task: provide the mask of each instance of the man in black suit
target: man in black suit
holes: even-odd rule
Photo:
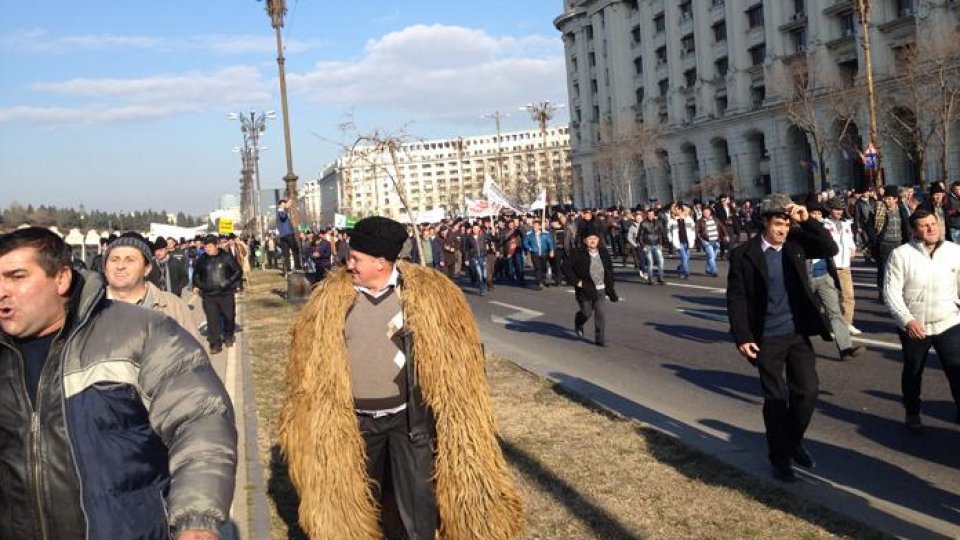
[[[815,463],[802,444],[803,436],[814,411],[818,388],[818,379],[815,367],[815,354],[809,336],[819,335],[830,341],[829,328],[814,298],[807,278],[806,259],[832,258],[839,250],[822,224],[810,218],[805,206],[795,204],[784,194],[773,194],[764,199],[761,209],[763,232],[731,251],[727,294],[728,314],[733,335],[740,353],[758,368],[764,396],[763,416],[774,477],[787,483],[796,479],[790,461],[811,469]]]

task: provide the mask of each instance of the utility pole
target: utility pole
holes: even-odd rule
[[[245,164],[249,164],[249,169],[252,176],[252,186],[253,194],[250,200],[254,210],[252,215],[256,218],[257,222],[256,232],[261,240],[264,238],[264,221],[261,215],[260,192],[261,191],[259,165],[259,153],[267,148],[259,146],[259,134],[266,130],[266,120],[275,118],[275,111],[258,112],[251,110],[248,114],[243,112],[231,113],[227,115],[228,120],[240,120],[244,141],[243,152]],[[239,152],[240,148],[234,151]]]
[[[296,183],[298,179],[297,175],[293,171],[292,152],[289,121],[289,112],[286,87],[285,72],[285,61],[283,53],[282,37],[283,19],[286,13],[285,0],[266,0],[266,10],[271,20],[271,24],[275,31],[282,117],[284,130],[284,134],[286,165],[286,174],[283,178],[286,186],[285,196],[290,203],[289,214],[291,220],[296,227],[297,221],[297,212],[298,204]]]
[[[877,150],[877,159],[874,177],[876,186],[883,185],[882,162],[882,154],[878,135],[877,116],[877,105],[872,66],[872,53],[870,41],[870,33],[872,0],[857,0],[861,29],[861,42],[864,52],[869,111],[869,118],[870,142]]]
[[[494,112],[481,115],[484,118],[493,118],[495,121],[497,137],[497,154],[498,176],[497,181],[502,187],[505,185],[503,177],[502,147],[501,134],[501,119],[510,115],[499,111],[494,111]]]

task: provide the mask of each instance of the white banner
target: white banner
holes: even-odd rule
[[[536,200],[532,203],[530,207],[530,211],[545,210],[546,206],[546,191],[547,190],[543,189]]]
[[[490,203],[501,207],[510,209],[518,213],[525,213],[525,209],[510,199],[495,182],[488,177],[484,181],[483,194]]]
[[[500,207],[487,200],[476,200],[466,197],[465,198],[466,208],[468,217],[474,217],[478,218],[495,216],[499,213]]]

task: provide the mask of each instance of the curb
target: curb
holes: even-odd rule
[[[237,487],[246,492],[248,523],[246,529],[246,537],[252,540],[267,539],[271,537],[271,522],[266,492],[264,469],[258,444],[258,414],[255,391],[252,378],[252,355],[246,333],[241,333],[241,347],[242,353],[239,361],[237,377],[240,383],[239,388],[243,398],[243,406],[244,438],[243,442],[246,456],[247,485]],[[238,319],[242,319],[243,310],[241,308]]]

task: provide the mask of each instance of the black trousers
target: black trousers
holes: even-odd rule
[[[233,292],[215,295],[203,295],[202,300],[202,305],[207,321],[207,338],[210,345],[215,346],[222,345],[224,338],[233,338],[235,330],[235,298]]]
[[[921,387],[922,377],[926,362],[928,351],[932,347],[936,350],[946,376],[956,406],[960,409],[960,325],[956,325],[941,333],[917,340],[910,338],[903,330],[898,330],[901,343],[904,364],[901,379],[903,404],[907,413],[912,414],[919,414],[921,410]]]
[[[542,255],[538,255],[531,252],[531,260],[534,271],[535,281],[537,287],[540,287],[544,284],[546,272],[546,257]]]
[[[554,257],[549,260],[553,277],[554,285],[558,286],[561,285],[562,277],[562,266],[566,256],[564,248],[557,248],[554,252]]]
[[[282,270],[285,273],[290,271],[290,257],[292,251],[294,267],[297,270],[302,270],[301,253],[299,243],[295,235],[288,235],[277,238],[281,248],[282,258]]]
[[[886,265],[892,251],[900,245],[899,243],[880,242],[874,245],[873,255],[877,263],[877,284],[880,294],[882,295],[885,276]]]
[[[771,464],[777,465],[789,465],[794,450],[801,442],[814,412],[818,389],[818,378],[815,367],[815,353],[808,338],[797,334],[765,338],[760,342],[757,363],[764,396],[763,415]]]
[[[386,471],[390,472],[389,482],[392,488],[398,513],[407,538],[411,540],[434,540],[439,520],[433,477],[434,467],[433,440],[427,436],[413,441],[408,433],[407,413],[402,412],[377,418],[366,415],[358,415],[358,423],[366,444],[368,477],[377,483],[372,488],[375,499],[382,504],[383,488],[387,480]],[[387,537],[394,537],[393,531],[384,531]]]
[[[598,291],[599,297],[593,301],[585,298],[578,302],[580,309],[575,316],[575,324],[577,328],[582,328],[591,317],[594,317],[595,335],[596,342],[604,342],[605,324],[605,305],[606,300],[603,291]]]

